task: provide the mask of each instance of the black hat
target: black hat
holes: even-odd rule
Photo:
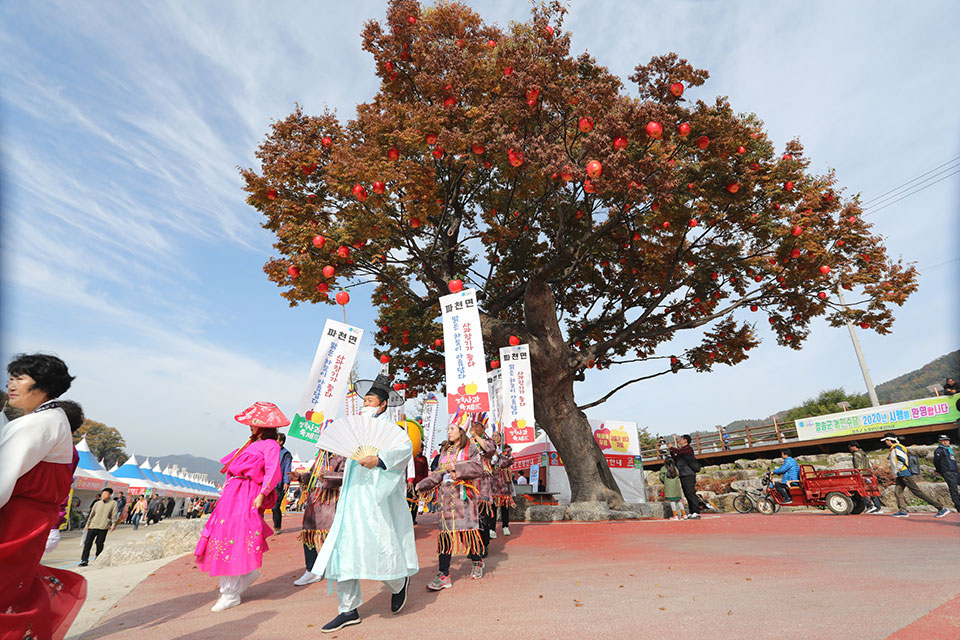
[[[354,387],[357,393],[362,397],[369,395],[375,395],[381,402],[386,401],[388,406],[392,407],[401,405],[404,401],[402,397],[390,387],[390,377],[382,374],[372,381],[368,380],[358,380],[354,383]]]
[[[938,437],[938,441],[946,440],[950,440],[950,438],[948,435],[944,434],[943,434]]]

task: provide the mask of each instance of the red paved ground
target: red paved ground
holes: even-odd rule
[[[424,517],[416,531],[422,571],[413,579],[408,603],[399,617],[389,614],[389,593],[377,582],[364,582],[363,624],[324,637],[318,629],[336,614],[336,599],[321,582],[299,589],[290,583],[303,572],[302,553],[295,539],[298,517],[287,517],[283,535],[271,539],[261,578],[248,591],[241,606],[215,615],[208,610],[217,598],[217,581],[196,570],[190,557],[173,561],[144,581],[83,638],[191,639],[408,638],[419,640],[469,638],[625,638],[838,639],[957,640],[960,636],[960,515],[937,520],[928,515],[897,519],[886,516],[834,516],[824,513],[800,513],[769,516],[725,514],[695,522],[658,521],[599,523],[516,524],[513,536],[494,540],[483,580],[469,581],[469,563],[465,558],[453,560],[454,588],[433,594],[424,587],[436,572],[434,523]]]

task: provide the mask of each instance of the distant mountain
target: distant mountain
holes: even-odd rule
[[[942,385],[947,377],[960,378],[960,349],[940,357],[922,367],[876,386],[877,395],[881,403],[888,403],[899,402],[932,395],[925,387],[936,383]]]
[[[223,465],[218,461],[202,457],[199,457],[188,454],[182,454],[178,455],[171,455],[155,458],[150,456],[149,459],[152,464],[159,463],[164,470],[168,465],[177,465],[180,470],[184,470],[193,473],[207,474],[207,479],[212,482],[219,483],[223,481],[226,477],[219,472]]]

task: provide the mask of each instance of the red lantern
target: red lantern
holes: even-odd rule
[[[335,295],[336,302],[342,306],[345,306],[349,302],[350,298],[349,293],[345,291],[340,291]]]

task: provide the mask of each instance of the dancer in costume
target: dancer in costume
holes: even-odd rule
[[[413,527],[405,496],[406,468],[412,456],[412,443],[408,440],[399,448],[379,451],[377,455],[346,461],[335,517],[312,572],[328,578],[328,593],[332,593],[335,582],[338,601],[338,615],[320,630],[326,634],[362,622],[357,609],[362,603],[359,579],[382,580],[392,594],[391,611],[398,614],[405,604],[409,578],[419,570]],[[389,378],[379,375],[363,399],[362,416],[383,417],[390,397]]]
[[[276,497],[275,489],[280,475],[279,458],[280,450],[277,440],[277,428],[288,426],[289,422],[277,406],[267,402],[258,402],[234,417],[236,421],[250,427],[250,437],[244,445],[221,459],[224,466],[221,472],[228,476],[219,499],[202,532],[194,553],[198,567],[212,576],[220,576],[220,597],[210,611],[219,612],[241,604],[241,596],[259,576],[263,553],[269,549],[266,540],[273,531],[263,520],[263,512],[274,504]]]
[[[312,570],[316,562],[318,551],[326,539],[335,516],[344,471],[345,457],[320,451],[309,473],[298,474],[304,508],[301,533],[298,539],[303,545],[306,570],[304,574],[294,582],[294,586],[304,586],[321,580],[322,576],[313,573]]]
[[[511,446],[503,442],[503,435],[501,431],[494,431],[492,438],[497,450],[492,462],[496,469],[495,474],[496,481],[493,500],[494,504],[499,510],[502,527],[502,532],[506,537],[511,534],[509,527],[509,509],[516,504],[513,498],[514,493],[513,474],[510,468],[514,462],[514,458]],[[496,518],[491,531],[491,537],[496,537]]]
[[[492,460],[496,453],[496,446],[493,440],[487,437],[484,426],[480,421],[474,421],[470,428],[470,439],[480,452],[482,469],[480,477],[476,481],[478,493],[478,517],[479,529],[484,549],[482,556],[486,557],[488,553],[490,538],[497,535],[491,531],[496,528],[495,510],[493,498],[496,482]]]
[[[435,579],[426,586],[429,590],[449,589],[452,585],[449,573],[452,554],[467,554],[472,562],[471,579],[481,579],[483,572],[483,559],[484,547],[479,530],[478,505],[478,492],[475,483],[482,473],[481,454],[475,444],[471,444],[466,434],[454,420],[448,427],[448,439],[442,444],[438,468],[416,486],[421,494],[431,494],[430,500],[437,503],[440,511],[440,530],[438,534],[438,549],[439,571]]]
[[[72,424],[56,399],[68,390],[73,379],[64,362],[53,355],[18,355],[8,366],[9,380],[7,386],[10,405],[23,411],[24,415],[0,427],[0,634],[3,638],[62,639],[87,595],[84,577],[72,572],[46,567],[40,564],[50,531],[60,519],[60,506],[69,494],[74,470],[79,459],[72,442]]]

